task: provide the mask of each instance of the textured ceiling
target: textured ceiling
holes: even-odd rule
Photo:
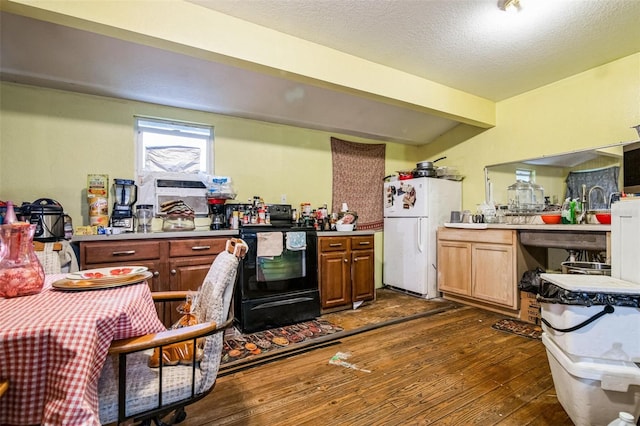
[[[498,0],[189,0],[207,8],[394,68],[491,100],[499,101],[640,51],[640,0],[521,0],[521,9],[515,14],[498,9]]]

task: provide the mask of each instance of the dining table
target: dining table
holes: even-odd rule
[[[10,386],[0,400],[0,425],[99,425],[98,408],[98,380],[112,341],[158,332],[166,329],[158,317],[147,280],[120,286],[75,289],[55,285],[66,280],[65,274],[46,275],[43,289],[37,294],[0,300],[0,380],[8,380]]]

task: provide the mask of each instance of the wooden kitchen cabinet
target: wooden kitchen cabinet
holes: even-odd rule
[[[149,283],[152,291],[198,290],[217,255],[225,249],[227,237],[190,238],[131,240],[93,241],[79,242],[80,252],[80,269],[88,269],[126,265],[139,265],[148,267],[153,276]],[[166,309],[172,324],[180,317],[176,310],[177,304],[173,304]]]
[[[374,246],[374,235],[358,236],[318,237],[318,273],[322,310],[337,310],[350,308],[354,302],[360,301],[373,300],[375,296],[375,290],[374,273],[375,269]]]
[[[512,316],[518,316],[519,300],[518,282],[523,272],[541,265],[545,261],[544,256],[539,253],[532,254],[519,245],[517,231],[496,229],[472,230],[440,227],[437,236],[437,254],[438,288],[445,298],[503,313]]]

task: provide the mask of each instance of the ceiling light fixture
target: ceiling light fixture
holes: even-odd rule
[[[520,11],[521,7],[521,5],[520,0],[500,0],[498,4],[498,6],[501,10],[505,11],[510,12]]]

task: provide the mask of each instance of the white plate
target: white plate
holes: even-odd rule
[[[108,281],[142,273],[148,270],[148,267],[136,266],[130,266],[124,265],[119,267],[102,268],[86,270],[70,273],[66,277],[67,279],[74,280]]]

